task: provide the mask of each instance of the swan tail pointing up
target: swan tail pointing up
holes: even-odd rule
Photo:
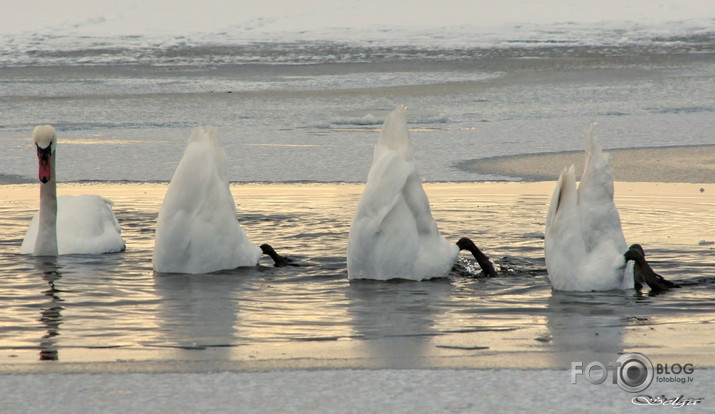
[[[411,153],[407,123],[407,108],[403,105],[399,105],[396,109],[389,114],[386,118],[383,125],[379,144],[384,146],[392,150],[399,149],[407,149]]]
[[[578,291],[620,289],[633,287],[632,268],[627,267],[623,255],[627,247],[623,233],[619,215],[613,200],[614,190],[610,157],[604,153],[592,133],[592,129],[587,129],[585,136],[586,163],[581,181],[577,188],[573,165],[562,173],[553,195],[547,215],[544,246],[547,269],[553,288],[557,290],[574,290]]]
[[[449,242],[440,235],[431,213],[428,198],[424,191],[412,153],[406,119],[406,107],[398,106],[385,120],[380,138],[375,147],[372,163],[365,187],[351,224],[347,253],[348,275],[350,279],[385,279],[400,278],[418,280],[444,276],[450,271],[458,252],[457,246]]]
[[[226,175],[225,155],[215,128],[195,128],[170,183],[162,205],[157,223],[153,259],[154,271],[166,273],[205,273],[245,266],[255,266],[263,252],[249,241],[237,220],[235,204]]]
[[[595,201],[601,202],[607,200],[612,201],[614,196],[613,173],[610,155],[604,152],[596,139],[593,135],[593,124],[585,132],[584,140],[585,154],[585,164],[584,169],[579,186],[579,203],[586,204]]]
[[[613,174],[610,156],[602,151],[601,147],[593,134],[593,124],[585,133],[586,162],[583,175],[578,190],[578,201],[582,228],[587,229],[584,233],[584,239],[588,250],[595,250],[598,245],[605,242],[617,251],[622,253],[626,251],[627,244],[623,234],[620,217],[614,202],[614,193]]]

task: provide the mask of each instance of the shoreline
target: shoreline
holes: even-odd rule
[[[612,149],[603,149],[611,155],[615,182],[681,183],[690,184],[715,184],[715,144],[711,145],[688,145],[680,146]],[[509,155],[466,160],[456,163],[454,167],[465,172],[498,177],[508,177],[512,179],[496,179],[476,180],[468,175],[461,181],[424,181],[428,184],[448,184],[518,182],[556,182],[562,170],[572,164],[576,166],[577,177],[580,177],[584,163],[584,151],[572,151]],[[270,185],[274,184],[301,185],[328,184],[332,185],[349,184],[364,184],[364,181],[329,181],[296,180],[292,181],[229,181],[233,185]],[[97,183],[104,184],[164,184],[168,185],[169,181],[155,180],[140,181],[120,180],[79,180],[77,181],[58,181],[59,185],[67,184],[80,185]],[[0,174],[0,186],[12,185],[35,184],[36,178],[9,174]]]
[[[685,146],[615,149],[603,149],[611,156],[615,182],[648,182],[706,184],[715,183],[715,145],[691,145]],[[574,163],[579,178],[584,166],[584,150],[560,152],[501,156],[469,160],[458,163],[457,168],[474,173],[512,177],[528,182],[549,181],[557,181],[562,170]]]

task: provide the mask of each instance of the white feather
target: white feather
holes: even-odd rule
[[[582,179],[577,189],[574,165],[563,171],[555,188],[547,215],[544,246],[547,270],[552,286],[555,290],[585,291],[596,290],[625,289],[633,287],[632,265],[626,266],[624,255],[628,247],[622,231],[620,218],[613,200],[613,185],[612,170],[609,156],[603,152],[589,129],[585,138],[586,162]]]
[[[428,198],[423,188],[410,146],[406,121],[406,108],[401,106],[391,113],[385,121],[380,140],[375,146],[372,165],[369,172],[367,182],[353,219],[350,231],[347,256],[348,274],[349,279],[373,279],[384,280],[396,278],[421,280],[444,276],[451,270],[459,251],[458,247],[441,236],[432,216]]]
[[[255,266],[263,252],[248,239],[237,220],[235,204],[225,172],[225,156],[215,128],[197,128],[193,132],[182,158],[169,185],[158,217],[153,258],[154,271],[168,273],[205,273],[244,266]]]
[[[119,224],[112,211],[113,202],[98,195],[90,195],[72,196],[64,195],[57,198],[58,207],[57,214],[57,242],[58,254],[97,254],[122,251],[126,245],[122,238]],[[39,229],[39,212],[34,215],[21,246],[21,254],[32,254]]]

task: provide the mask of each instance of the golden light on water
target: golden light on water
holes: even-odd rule
[[[105,342],[98,340],[96,349],[60,348],[60,358],[65,361],[106,361],[124,358],[155,360],[208,358],[267,366],[274,364],[306,364],[354,366],[445,366],[556,367],[575,356],[568,350],[582,345],[575,338],[585,335],[599,336],[604,354],[648,346],[654,356],[666,357],[687,352],[696,362],[708,358],[711,315],[659,315],[657,322],[668,325],[668,330],[636,323],[624,325],[630,316],[617,295],[604,295],[600,300],[613,300],[613,311],[606,314],[577,313],[551,291],[545,278],[543,289],[523,291],[524,278],[505,278],[492,287],[498,294],[482,291],[484,280],[464,278],[450,281],[392,284],[347,282],[344,263],[349,227],[364,184],[231,184],[239,220],[254,244],[271,243],[280,253],[304,260],[306,266],[292,269],[281,279],[316,274],[314,282],[286,283],[252,268],[237,273],[193,276],[156,276],[151,269],[154,228],[167,183],[58,183],[58,194],[99,194],[112,200],[128,249],[118,257],[117,267],[98,284],[115,292],[111,302],[128,298],[141,304],[129,321],[123,319],[112,322],[129,325],[117,348],[104,349]],[[470,236],[492,259],[514,255],[537,261],[543,254],[543,225],[554,182],[530,183],[429,183],[424,186],[441,232],[449,240]],[[651,249],[679,252],[695,256],[713,252],[715,193],[711,186],[692,184],[616,183],[616,199],[627,240]],[[4,238],[18,240],[17,250],[30,219],[39,206],[37,184],[0,185],[0,222]],[[91,266],[71,267],[61,283],[78,284],[59,294],[65,302],[57,341],[82,341],[81,332],[90,332],[94,309],[72,306],[87,284],[93,284]],[[36,351],[19,352],[14,362],[35,362]],[[334,276],[322,283],[326,270],[320,260],[335,264]],[[509,313],[487,311],[488,307],[512,309]],[[132,261],[130,268],[122,268],[122,260]],[[205,347],[211,340],[218,342],[216,348]],[[470,311],[471,307],[486,309],[483,313]]]

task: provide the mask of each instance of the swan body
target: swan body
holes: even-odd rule
[[[380,139],[374,149],[373,160],[364,190],[356,210],[350,229],[347,257],[348,279],[371,279],[386,280],[395,278],[422,280],[445,276],[450,272],[459,253],[459,247],[442,237],[432,216],[428,198],[423,188],[409,142],[405,106],[400,106],[386,118]]]
[[[168,187],[159,215],[156,229],[153,265],[155,271],[165,273],[206,273],[245,266],[255,266],[263,252],[249,240],[237,220],[235,203],[230,190],[225,168],[225,154],[219,141],[218,132],[215,128],[195,128]]]
[[[124,250],[125,244],[121,236],[119,224],[112,211],[113,201],[97,195],[90,195],[70,196],[65,195],[57,197],[57,217],[56,221],[58,254],[98,254],[112,252],[118,252]],[[34,249],[40,224],[40,213],[38,212],[33,218],[21,247],[21,254],[32,254]]]
[[[626,263],[625,254],[628,249],[622,230],[619,214],[613,201],[614,190],[610,157],[604,153],[589,128],[586,134],[585,141],[586,163],[581,181],[577,188],[574,165],[563,171],[556,185],[547,215],[544,244],[546,264],[550,281],[554,290],[579,291],[625,289],[634,288],[633,269],[633,262]]]
[[[112,211],[113,202],[98,195],[64,196],[57,197],[55,169],[55,151],[57,143],[55,129],[50,126],[37,126],[32,135],[38,151],[40,189],[40,209],[33,218],[20,249],[22,254],[32,254],[36,256],[66,254],[96,254],[123,251],[125,247],[119,224]]]

